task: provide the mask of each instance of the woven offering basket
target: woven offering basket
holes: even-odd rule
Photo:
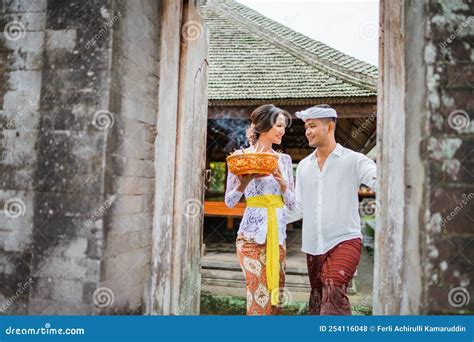
[[[230,172],[236,175],[255,174],[259,174],[268,175],[272,173],[277,169],[278,165],[278,158],[275,154],[269,153],[241,153],[243,154],[231,155],[226,159]]]

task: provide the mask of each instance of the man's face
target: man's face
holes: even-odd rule
[[[319,147],[317,146],[324,145],[328,141],[329,137],[328,124],[326,121],[319,119],[307,119],[305,123],[305,134],[308,140],[309,145],[314,148]]]

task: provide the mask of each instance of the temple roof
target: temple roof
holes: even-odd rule
[[[345,54],[325,44],[310,38],[266,17],[259,13],[233,0],[207,0],[199,9],[210,32],[209,63],[209,100],[211,105],[256,103],[260,100],[272,100],[276,103],[305,103],[309,100],[336,99],[345,102],[367,101],[368,97],[372,98],[376,95],[377,67]]]

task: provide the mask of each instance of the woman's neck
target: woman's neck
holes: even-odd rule
[[[259,139],[254,146],[253,146],[256,152],[263,153],[268,153],[272,152],[272,143],[268,141],[261,139]]]

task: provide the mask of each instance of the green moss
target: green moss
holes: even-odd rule
[[[354,315],[359,315],[368,316],[372,315],[372,309],[373,308],[359,305],[357,306],[352,306],[351,308],[353,316]]]
[[[246,302],[245,298],[228,296],[222,296],[207,294],[201,294],[200,315],[245,315],[246,309]]]
[[[221,295],[214,295],[207,293],[201,293],[201,315],[246,315],[246,299],[242,297],[227,296]],[[282,315],[308,315],[308,307],[307,303],[299,302],[291,302],[287,305],[285,305],[282,311]],[[352,311],[353,315],[371,315],[372,312],[371,308],[362,306],[353,306]]]
[[[220,295],[202,294],[201,297],[201,315],[246,315],[246,299],[242,297],[237,297]],[[284,306],[282,313],[284,315],[303,315],[307,314],[307,304],[299,302],[292,302]]]

